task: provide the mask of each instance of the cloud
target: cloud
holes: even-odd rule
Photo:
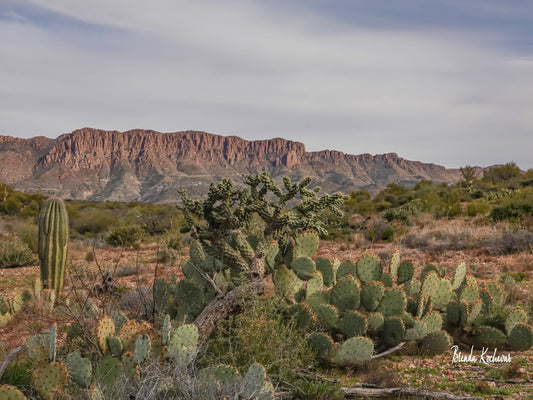
[[[280,136],[305,142],[309,150],[336,149],[351,153],[396,151],[403,157],[454,166],[469,164],[489,165],[514,160],[522,167],[533,167],[528,149],[533,148],[532,126],[533,56],[501,45],[498,34],[483,35],[478,31],[440,26],[436,30],[427,25],[375,27],[319,11],[278,2],[220,1],[156,1],[148,3],[135,0],[76,2],[68,0],[36,0],[13,4],[0,19],[0,47],[4,61],[0,65],[0,133],[27,137],[39,134],[53,137],[83,126],[123,130],[139,127],[167,131],[196,129],[254,139]]]

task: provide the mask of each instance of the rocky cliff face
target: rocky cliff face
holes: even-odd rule
[[[0,179],[20,190],[32,191],[40,188],[43,192],[78,199],[172,202],[177,199],[176,189],[187,189],[194,195],[204,195],[211,182],[227,177],[239,183],[246,174],[267,171],[277,180],[286,175],[294,179],[311,176],[314,184],[328,192],[341,191],[346,193],[361,188],[375,192],[392,181],[410,185],[424,178],[440,182],[452,182],[460,178],[460,172],[436,165],[406,160],[393,153],[373,156],[369,154],[353,155],[335,151],[306,152],[304,144],[279,138],[251,142],[234,136],[227,137],[196,131],[163,133],[147,130],[134,130],[123,132],[84,128],[54,139],[41,137],[22,139],[0,136]]]

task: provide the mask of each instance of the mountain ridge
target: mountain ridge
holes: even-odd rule
[[[285,174],[294,180],[310,176],[315,184],[327,192],[341,191],[347,193],[360,188],[375,192],[390,183],[413,184],[422,179],[451,183],[461,178],[459,169],[448,169],[440,165],[407,160],[394,153],[373,155],[366,153],[355,155],[333,150],[307,152],[303,143],[280,138],[249,141],[236,136],[223,136],[200,131],[185,131],[169,133],[138,129],[123,132],[86,128],[82,128],[53,139],[39,136],[28,139],[0,136],[0,180],[9,184],[18,190],[29,191],[41,190],[45,193],[76,199],[163,202],[173,202],[178,198],[176,189],[187,189],[194,196],[205,195],[210,183],[227,177],[239,183],[246,174],[268,171],[278,183]]]

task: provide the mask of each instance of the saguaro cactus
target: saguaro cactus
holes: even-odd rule
[[[50,197],[46,202],[40,214],[39,221],[38,244],[38,254],[40,262],[41,279],[45,288],[49,288],[59,293],[62,289],[63,285],[69,235],[68,218],[65,205],[62,199],[54,197]]]

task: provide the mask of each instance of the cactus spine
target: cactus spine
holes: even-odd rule
[[[52,197],[47,200],[39,216],[38,251],[40,262],[41,279],[45,288],[53,289],[57,294],[62,290],[65,270],[69,234],[68,221],[68,217],[63,199]]]

